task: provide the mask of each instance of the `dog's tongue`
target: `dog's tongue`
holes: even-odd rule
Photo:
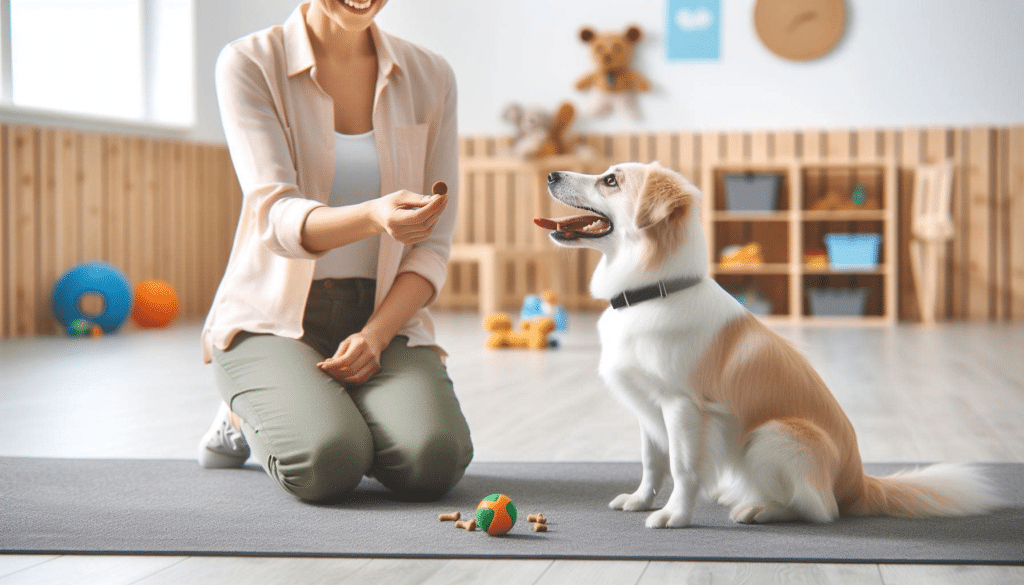
[[[535,218],[534,223],[538,226],[544,229],[556,231],[568,237],[576,238],[585,235],[597,235],[608,229],[608,223],[606,218],[598,215],[582,215],[578,216],[571,216],[560,218]]]

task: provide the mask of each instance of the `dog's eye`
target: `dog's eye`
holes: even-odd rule
[[[603,179],[603,183],[610,187],[617,187],[618,185],[617,181],[614,174],[608,174]]]

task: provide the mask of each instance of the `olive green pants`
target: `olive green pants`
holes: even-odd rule
[[[222,397],[242,420],[241,428],[257,461],[288,492],[304,500],[320,502],[342,499],[367,475],[373,476],[402,499],[428,501],[440,498],[460,480],[473,455],[470,433],[445,367],[434,350],[427,347],[408,347],[406,336],[397,336],[381,354],[381,371],[363,385],[345,387],[315,366],[318,362],[333,355],[342,341],[363,327],[373,311],[374,281],[363,279],[315,281],[311,287],[304,319],[304,337],[300,341],[272,335],[238,334],[226,351],[215,350],[213,358],[217,383]]]

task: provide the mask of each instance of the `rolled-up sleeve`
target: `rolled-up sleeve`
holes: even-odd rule
[[[309,252],[302,245],[302,229],[309,213],[324,204],[307,198],[299,191],[293,157],[286,135],[286,127],[279,115],[263,69],[253,59],[239,51],[232,43],[221,51],[217,61],[215,73],[217,96],[228,148],[243,194],[243,213],[253,213],[261,242],[273,253],[289,258],[314,259],[323,255]]]
[[[430,121],[425,166],[425,192],[435,181],[444,181],[449,187],[448,193],[449,201],[431,236],[427,239],[410,247],[399,267],[399,272],[415,272],[430,282],[434,288],[434,293],[427,304],[433,303],[441,291],[447,277],[447,264],[450,257],[452,240],[455,230],[459,195],[457,105],[457,90],[454,73],[448,64],[444,63],[443,75],[444,99],[438,101],[438,108]]]

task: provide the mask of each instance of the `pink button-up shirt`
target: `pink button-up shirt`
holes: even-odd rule
[[[333,99],[315,82],[315,62],[304,19],[308,4],[302,4],[284,23],[236,40],[223,48],[216,65],[216,88],[227,143],[243,195],[241,213],[230,258],[202,332],[203,361],[210,362],[212,347],[226,349],[239,331],[265,333],[298,339],[303,336],[302,320],[318,254],[309,253],[301,244],[301,231],[309,213],[329,200],[335,165]],[[407,247],[386,234],[381,234],[375,304],[378,308],[400,272],[415,272],[430,281],[436,293],[443,287],[455,223],[458,187],[456,91],[453,71],[441,56],[380,31],[374,23],[370,28],[378,58],[378,73],[372,117],[381,171],[381,195],[403,189],[426,194],[434,181],[443,180],[449,185],[449,202],[430,239]],[[410,345],[436,346],[429,311],[421,308],[397,334],[408,336]]]

